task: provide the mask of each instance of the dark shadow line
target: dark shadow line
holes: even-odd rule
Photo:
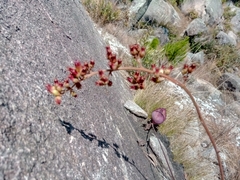
[[[121,152],[120,153],[119,146],[115,143],[114,142],[112,146],[110,143],[108,143],[103,137],[102,140],[98,139],[97,136],[91,133],[87,133],[83,132],[86,130],[81,130],[74,127],[71,123],[64,121],[60,119],[59,120],[61,125],[64,126],[68,134],[71,134],[73,131],[74,130],[78,131],[84,139],[89,140],[91,142],[93,142],[95,139],[98,143],[98,147],[105,148],[111,148],[113,149],[115,153],[118,158],[122,158],[128,163],[134,167],[140,174],[144,179],[144,180],[148,180],[144,175],[138,168],[135,164],[134,160],[133,159],[130,161],[129,157]]]

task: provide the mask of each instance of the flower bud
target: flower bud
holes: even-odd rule
[[[112,86],[112,81],[108,81],[108,86]]]
[[[51,93],[55,96],[60,96],[60,92],[54,88],[53,88]]]
[[[145,56],[145,48],[143,47],[141,47],[141,49],[139,53],[139,57],[142,58]]]
[[[70,93],[72,97],[77,97],[77,94],[73,91],[70,92]]]
[[[156,110],[152,112],[152,117],[151,119],[153,124],[158,125],[163,123],[166,119],[166,109],[164,108],[158,108],[160,109],[156,109]]]
[[[55,102],[59,105],[61,102],[61,96],[56,96],[55,98]]]

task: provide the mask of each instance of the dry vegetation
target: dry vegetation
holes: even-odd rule
[[[162,84],[158,84],[148,83],[145,90],[137,91],[134,100],[138,104],[150,115],[152,111],[160,107],[166,108],[168,116],[166,122],[160,126],[159,131],[170,138],[171,146],[176,160],[184,165],[189,180],[200,179],[209,172],[209,166],[199,166],[199,161],[204,161],[204,158],[201,159],[191,158],[184,153],[191,147],[200,146],[197,143],[200,139],[194,139],[189,132],[193,126],[198,121],[196,118],[196,113],[191,103],[185,105],[180,103],[185,97],[175,92],[170,93],[169,87]],[[128,46],[129,44],[138,42],[134,36],[130,36],[126,31],[129,19],[126,12],[117,8],[116,4],[113,4],[106,0],[82,0],[82,1],[90,15],[104,30],[114,35],[123,45]],[[216,88],[217,84],[216,82],[223,72],[237,66],[240,67],[240,58],[236,48],[229,46],[220,46],[207,41],[201,44],[197,44],[199,49],[197,50],[202,50],[207,54],[206,64],[199,66],[193,76],[197,78],[203,79],[213,84]],[[224,123],[219,120],[217,122],[206,116],[206,120],[210,130],[214,137],[220,151],[224,153],[225,170],[229,180],[240,179],[240,161],[239,156],[240,152],[240,148],[236,146],[236,135],[233,131],[237,124],[231,123]],[[187,141],[183,139],[188,136],[191,137],[193,141]],[[124,64],[129,64],[129,58]],[[158,55],[162,58],[162,53]],[[198,138],[202,138],[205,136],[197,137]],[[126,0],[125,3],[130,3]],[[224,96],[227,98],[230,96]],[[118,27],[117,23],[120,24]],[[225,14],[226,16],[230,14]]]

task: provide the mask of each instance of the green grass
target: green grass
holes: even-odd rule
[[[82,1],[86,9],[95,22],[99,23],[103,25],[109,23],[115,22],[120,20],[120,11],[111,1],[103,0],[84,0]]]
[[[166,56],[169,62],[173,64],[173,65],[177,65],[179,63],[183,61],[186,56],[187,52],[190,50],[189,37],[185,37],[179,40],[175,40],[166,44],[163,48]]]
[[[134,101],[147,112],[151,119],[151,114],[155,109],[160,108],[166,108],[167,112],[167,117],[165,122],[159,126],[159,131],[168,137],[172,145],[170,145],[174,155],[174,160],[178,162],[183,164],[186,173],[187,173],[190,180],[199,179],[205,175],[208,170],[204,167],[199,167],[199,159],[190,159],[186,154],[186,148],[189,146],[196,146],[194,137],[192,142],[185,141],[184,137],[189,135],[188,132],[192,122],[196,121],[197,116],[195,110],[191,104],[184,107],[180,111],[179,105],[174,102],[180,102],[181,104],[182,99],[181,95],[175,95],[178,93],[175,93],[169,89],[170,87],[166,85],[166,81],[159,84],[155,84],[151,82],[147,84],[147,85],[145,90],[138,90],[134,98]]]

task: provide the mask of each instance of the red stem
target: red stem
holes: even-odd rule
[[[184,84],[169,76],[162,73],[159,73],[161,77],[163,77],[168,80],[180,87],[187,93],[194,105],[198,115],[199,119],[205,130],[213,146],[217,157],[220,173],[221,180],[224,180],[224,173],[222,164],[218,149],[215,141],[213,137],[206,124],[205,120],[204,120],[200,111],[199,107],[190,91],[187,88]],[[141,66],[142,67],[120,67],[116,70],[112,70],[106,69],[108,70],[102,70],[105,72],[115,71],[119,70],[123,70],[130,71],[130,70],[137,71],[145,72],[150,74],[154,74],[154,71],[147,69]],[[84,77],[86,78],[84,79],[90,78],[90,77],[95,75],[99,73],[97,72],[92,72]]]

